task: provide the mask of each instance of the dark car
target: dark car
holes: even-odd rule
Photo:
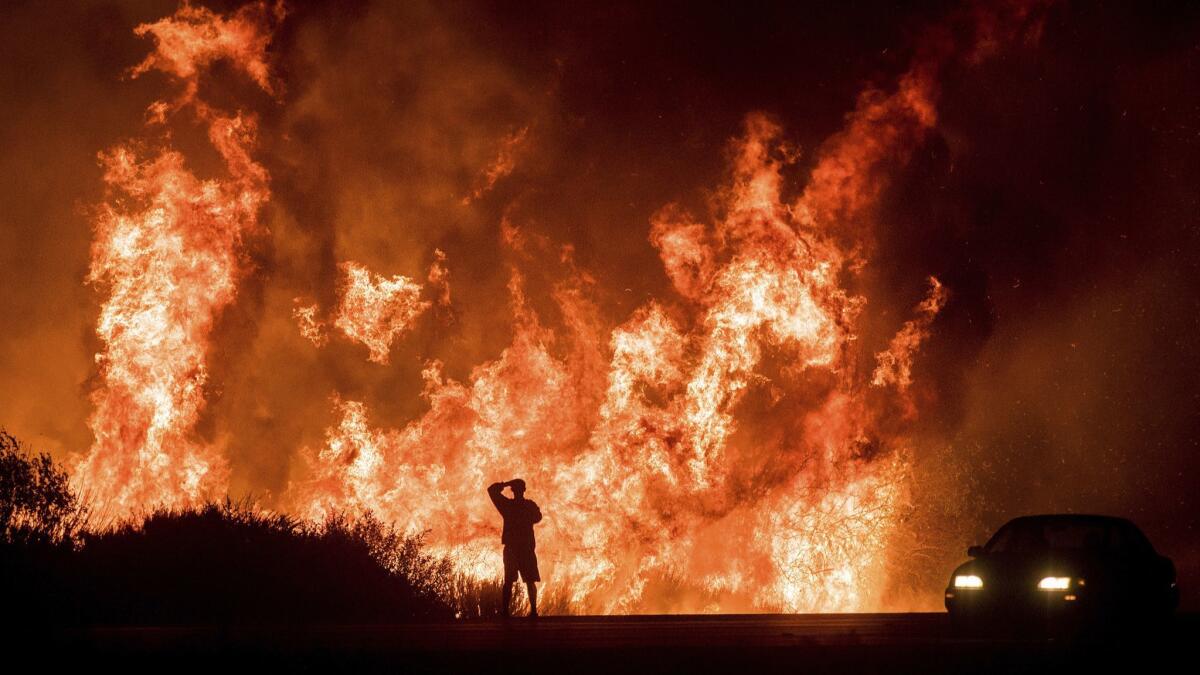
[[[1175,611],[1179,598],[1174,565],[1169,559],[1158,554],[1138,527],[1126,519],[1106,516],[1061,514],[1019,517],[1002,526],[983,547],[971,546],[966,553],[974,559],[954,570],[945,593],[945,606],[954,619],[971,620],[1045,619],[1050,621],[1134,619],[1164,617]]]

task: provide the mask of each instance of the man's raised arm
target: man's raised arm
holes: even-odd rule
[[[487,489],[488,494],[491,500],[497,509],[503,513],[504,509],[510,500],[503,495],[502,490],[509,484],[506,482],[498,482],[490,485]]]

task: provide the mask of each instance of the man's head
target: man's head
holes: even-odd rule
[[[526,483],[521,479],[516,479],[508,483],[513,493],[516,498],[522,498],[526,490]]]

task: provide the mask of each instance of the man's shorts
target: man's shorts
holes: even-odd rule
[[[540,582],[540,574],[538,568],[535,548],[515,547],[506,545],[503,552],[504,568],[504,584],[510,584],[516,582],[519,576],[525,583]]]

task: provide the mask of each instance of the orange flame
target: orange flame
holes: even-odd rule
[[[305,303],[303,298],[298,297],[294,299],[293,317],[296,321],[301,335],[315,346],[322,347],[328,343],[328,336],[324,322],[318,316],[320,309],[317,303]]]
[[[111,196],[96,216],[89,281],[108,290],[96,330],[105,347],[97,357],[102,385],[91,395],[96,408],[89,421],[96,441],[74,469],[74,478],[112,518],[159,504],[182,505],[225,490],[228,469],[218,450],[192,437],[192,430],[204,406],[207,346],[217,316],[234,298],[241,269],[239,253],[243,237],[256,229],[259,210],[269,197],[266,171],[250,157],[256,137],[256,119],[242,114],[224,115],[195,98],[201,70],[220,58],[230,60],[267,91],[273,91],[264,63],[269,11],[263,2],[245,7],[227,20],[203,9],[184,4],[175,16],[136,29],[155,38],[155,52],[133,71],[134,76],[158,69],[183,85],[184,94],[174,107],[159,101],[151,106],[151,122],[163,122],[168,111],[189,105],[208,128],[208,137],[228,171],[224,179],[199,179],[186,167],[183,155],[167,146],[150,158],[143,157],[138,143],[123,144],[99,155]]]
[[[471,194],[463,198],[462,203],[467,204],[474,200],[479,199],[494,188],[498,181],[511,174],[516,168],[518,155],[525,145],[529,132],[529,127],[524,127],[506,135],[500,142],[496,157],[477,178],[475,182],[475,187]]]
[[[421,286],[404,276],[398,274],[390,279],[372,273],[360,264],[350,261],[338,265],[345,276],[341,302],[334,324],[347,337],[368,347],[370,354],[368,358],[375,363],[386,364],[392,341],[411,326],[414,319],[429,307],[429,303],[420,300]]]
[[[879,387],[893,384],[902,392],[912,384],[912,361],[914,353],[928,334],[930,325],[947,300],[947,292],[942,284],[934,277],[929,277],[930,289],[928,296],[917,306],[917,317],[905,323],[899,333],[893,337],[888,349],[875,355],[878,363],[872,378],[872,384]]]
[[[451,305],[451,296],[449,279],[450,275],[446,265],[446,255],[441,249],[434,249],[434,260],[430,267],[427,277],[430,287],[436,291],[436,304],[446,307]]]

